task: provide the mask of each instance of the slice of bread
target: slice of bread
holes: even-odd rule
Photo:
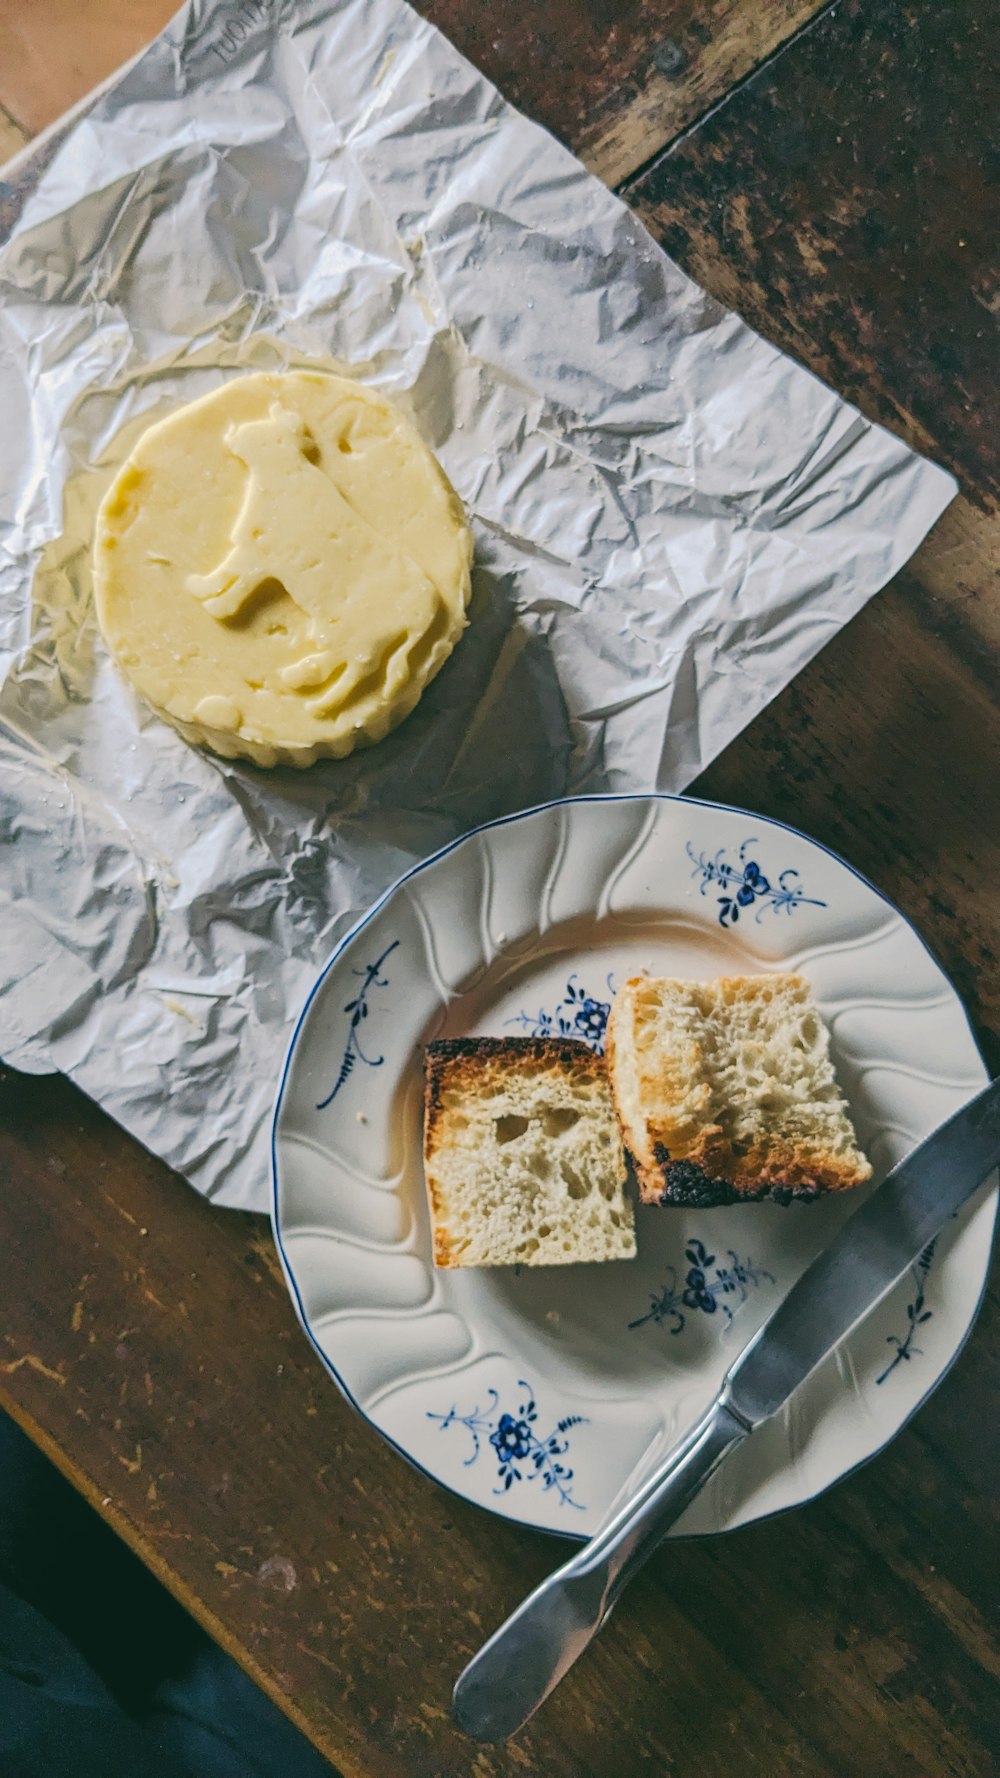
[[[424,1157],[437,1267],[562,1264],[632,1258],[636,1252],[632,1206],[625,1196],[626,1163],[603,1060],[582,1043],[560,1038],[487,1039],[473,1038],[431,1042],[426,1051]]]
[[[767,1198],[783,1203],[857,1186],[870,1178],[871,1167],[861,1152],[830,1061],[828,1034],[807,982],[798,974],[784,973],[699,982],[639,977],[628,980],[613,1001],[607,1036],[607,1064],[617,1110],[645,1203],[711,1206]]]

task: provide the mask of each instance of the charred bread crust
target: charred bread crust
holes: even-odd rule
[[[425,1129],[428,1135],[438,1127],[443,1110],[442,1095],[445,1089],[478,1092],[494,1072],[501,1073],[515,1066],[523,1072],[543,1073],[557,1067],[579,1079],[588,1076],[595,1081],[606,1078],[605,1062],[582,1041],[559,1037],[510,1039],[503,1038],[472,1037],[437,1040],[428,1044],[425,1053]]]
[[[673,1205],[689,1208],[710,1208],[743,1203],[768,1201],[785,1206],[793,1202],[812,1202],[821,1197],[862,1183],[855,1169],[838,1165],[834,1159],[813,1166],[791,1159],[783,1166],[772,1161],[757,1171],[751,1168],[728,1177],[705,1156],[704,1160],[674,1157],[662,1143],[654,1144],[655,1169],[631,1159],[639,1182],[641,1202],[666,1206]]]
[[[556,1064],[578,1073],[582,1068],[597,1078],[605,1074],[604,1060],[583,1040],[559,1036],[514,1038],[464,1037],[434,1040],[426,1045],[427,1067],[472,1061],[477,1079],[483,1064],[497,1063],[504,1067],[531,1067],[539,1069]]]
[[[809,1202],[845,1186],[817,1179],[811,1182],[799,1181],[792,1183],[775,1181],[736,1186],[731,1180],[713,1176],[698,1164],[689,1160],[672,1160],[663,1145],[656,1145],[655,1157],[662,1174],[655,1187],[656,1195],[651,1198],[646,1195],[645,1181],[642,1190],[642,1200],[665,1206],[673,1205],[686,1208],[712,1208],[741,1203],[767,1201],[786,1206],[794,1201]]]

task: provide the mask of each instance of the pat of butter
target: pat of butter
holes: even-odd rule
[[[414,428],[381,396],[359,384],[322,372],[242,375],[150,427],[141,437],[101,503],[95,539],[95,587],[99,626],[115,657],[144,697],[188,738],[229,756],[243,755],[263,764],[304,764],[381,738],[411,710],[462,634],[470,587],[471,537],[459,499]]]

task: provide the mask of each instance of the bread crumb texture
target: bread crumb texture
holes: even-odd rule
[[[780,973],[697,982],[639,977],[629,980],[616,996],[609,1019],[607,1057],[614,1098],[644,1202],[707,1206],[764,1198],[786,1203],[856,1186],[870,1178],[872,1168],[859,1149],[845,1100],[835,1080],[827,1031],[807,981],[799,974]]]
[[[425,1168],[433,1231],[435,1264],[440,1267],[564,1264],[635,1257],[633,1208],[625,1196],[626,1162],[603,1060],[582,1043],[558,1039],[483,1039],[442,1040],[428,1046],[426,1057],[425,1118]]]

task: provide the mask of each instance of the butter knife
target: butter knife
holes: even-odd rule
[[[782,1408],[796,1389],[885,1294],[1000,1161],[1000,1079],[986,1087],[899,1163],[813,1262],[737,1358],[709,1409],[587,1545],[543,1582],[499,1628],[459,1676],[453,1695],[453,1713],[461,1729],[479,1741],[507,1740],[528,1720],[595,1636],[626,1585],[726,1456]]]

